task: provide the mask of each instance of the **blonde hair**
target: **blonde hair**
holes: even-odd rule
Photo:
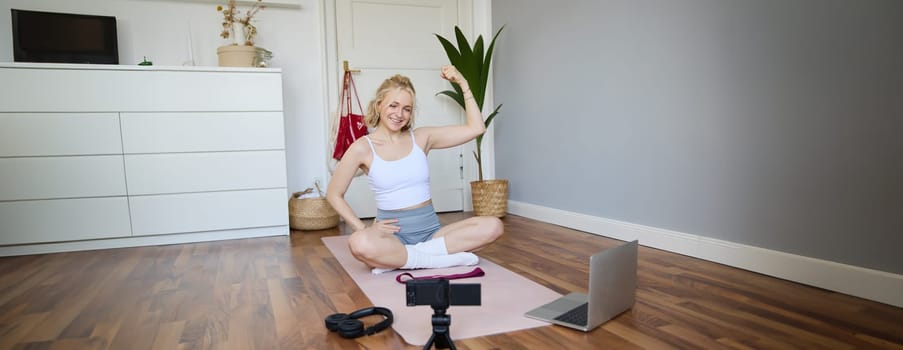
[[[409,78],[398,74],[384,80],[377,90],[375,97],[369,103],[364,118],[365,123],[372,128],[378,127],[379,122],[379,105],[383,102],[390,91],[397,90],[407,91],[412,96],[412,104],[415,104],[415,90]],[[402,128],[402,131],[407,131],[413,126],[414,118],[413,112],[407,125]]]

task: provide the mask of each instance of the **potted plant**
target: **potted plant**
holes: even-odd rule
[[[487,86],[492,55],[495,41],[503,28],[499,28],[484,53],[484,42],[482,36],[478,36],[472,48],[460,29],[456,25],[455,32],[457,47],[445,37],[435,34],[445,50],[451,64],[455,66],[467,81],[474,96],[475,101],[482,111]],[[483,176],[481,147],[482,145],[483,135],[476,137],[476,147],[474,154],[478,169],[478,181],[471,181],[472,199],[475,215],[503,217],[507,212],[508,181],[499,179],[491,180],[485,180]],[[438,92],[455,100],[461,107],[466,108],[461,88],[456,84],[452,84],[453,90]],[[494,110],[484,121],[487,131],[502,105],[498,105]]]
[[[220,36],[224,39],[232,38],[232,43],[217,48],[218,60],[220,66],[236,67],[252,67],[257,65],[256,59],[259,53],[259,48],[254,46],[254,39],[257,34],[257,28],[252,22],[255,15],[266,6],[262,5],[262,0],[256,0],[253,4],[251,8],[246,11],[244,17],[241,17],[241,11],[236,8],[235,0],[230,0],[226,6],[217,6],[217,10],[223,14],[222,29]]]

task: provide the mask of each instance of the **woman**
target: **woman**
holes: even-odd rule
[[[461,87],[465,101],[466,121],[464,125],[413,128],[415,92],[409,78],[398,75],[386,79],[380,86],[374,99],[368,104],[365,121],[373,130],[367,137],[361,138],[352,144],[337,165],[327,189],[327,200],[354,231],[349,240],[350,252],[359,260],[372,267],[374,274],[397,269],[437,268],[477,264],[478,258],[471,251],[492,243],[503,233],[503,224],[496,217],[473,217],[442,227],[432,206],[429,188],[429,171],[426,155],[432,150],[458,146],[470,141],[485,131],[482,116],[467,82],[453,65],[441,68],[441,77]],[[358,168],[366,172],[377,203],[378,213],[371,226],[366,226],[355,214],[343,197]]]

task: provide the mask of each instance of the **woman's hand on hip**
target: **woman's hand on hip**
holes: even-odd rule
[[[374,221],[370,228],[380,233],[393,234],[397,233],[400,229],[400,227],[396,225],[399,219],[390,219],[380,220],[374,219]]]

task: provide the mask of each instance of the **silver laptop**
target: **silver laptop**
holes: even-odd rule
[[[525,316],[588,332],[632,307],[635,301],[638,242],[635,240],[616,247],[607,249],[591,256],[589,266],[589,284],[588,295],[579,293],[571,293],[556,300],[526,313]]]

